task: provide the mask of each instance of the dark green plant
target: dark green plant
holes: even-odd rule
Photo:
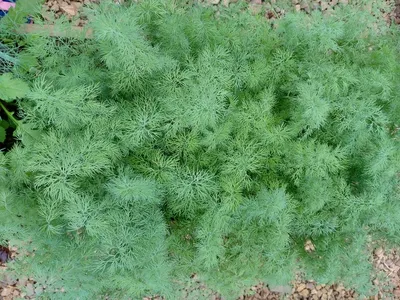
[[[13,78],[12,73],[5,73],[0,75],[0,108],[6,115],[8,119],[0,119],[0,143],[4,142],[6,138],[6,130],[11,126],[15,128],[18,124],[18,122],[11,112],[6,108],[5,103],[9,103],[13,101],[17,98],[21,98],[25,96],[29,91],[29,86],[22,80],[17,78]]]
[[[398,33],[357,8],[345,7],[326,19],[318,11],[309,16],[289,14],[273,29],[266,20],[242,10],[242,6],[223,7],[217,18],[211,8],[175,6],[172,1],[144,1],[123,7],[107,2],[89,13],[94,34],[93,39],[55,39],[43,37],[29,38],[25,53],[36,58],[40,64],[37,77],[30,80],[31,90],[20,104],[22,119],[17,131],[20,141],[8,154],[0,156],[1,178],[0,237],[16,243],[32,240],[28,247],[36,247],[36,256],[10,264],[17,273],[28,274],[48,286],[48,292],[64,286],[66,293],[56,295],[61,299],[94,299],[106,294],[115,299],[138,298],[146,294],[163,294],[169,299],[181,298],[179,288],[185,285],[193,273],[209,287],[232,299],[259,280],[274,285],[288,284],[299,268],[310,278],[324,283],[340,281],[366,295],[370,289],[370,265],[366,251],[369,238],[382,237],[398,243],[400,204],[398,191],[399,151],[397,124],[400,107],[397,85],[399,81]],[[303,247],[308,239],[316,246],[309,254]]]

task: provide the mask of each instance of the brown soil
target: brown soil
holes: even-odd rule
[[[89,5],[92,3],[97,3],[100,1],[98,0],[49,0],[43,4],[42,9],[42,14],[44,19],[49,23],[53,23],[57,19],[63,16],[70,20],[73,25],[78,26],[82,26],[86,25],[87,21],[86,17],[82,13],[82,7]]]
[[[273,20],[282,17],[289,11],[302,11],[308,13],[314,10],[322,11],[325,14],[332,14],[337,6],[349,4],[349,0],[291,0],[291,4],[287,5],[288,1],[266,0],[248,0],[249,4],[249,9],[256,14],[262,14],[268,19]],[[82,8],[93,3],[97,3],[102,0],[47,0],[43,6],[43,16],[47,23],[52,23],[63,15],[76,26],[83,26],[87,23],[87,19],[82,13]],[[389,23],[394,22],[400,25],[400,0],[377,0],[383,1],[387,4],[388,10],[381,11],[383,17]],[[207,5],[222,6],[228,6],[240,0],[196,0]],[[123,4],[124,0],[115,0],[116,3]],[[371,5],[366,5],[364,9],[371,10]]]
[[[362,299],[352,290],[347,289],[341,284],[335,284],[331,285],[319,284],[314,281],[306,281],[298,280],[291,286],[280,286],[270,287],[264,284],[251,287],[248,292],[237,299],[240,300],[276,300],[284,298],[291,300],[312,299],[310,300],[356,299]],[[370,300],[377,299],[400,299],[400,250],[396,248],[386,249],[378,246],[374,247],[376,243],[371,244],[371,260],[374,266],[374,273],[371,278],[372,283],[379,292],[374,296],[369,298]],[[8,264],[12,264],[15,257],[34,256],[34,254],[17,248],[13,246],[9,245],[1,247],[2,253],[7,253],[7,258],[8,262],[0,262],[0,300],[27,299],[35,299],[44,291],[48,289],[47,285],[40,284],[33,279],[26,276],[18,279],[12,272],[8,271]],[[194,275],[190,278],[193,282],[192,287],[182,289],[187,296],[182,298],[193,299],[193,295],[200,294],[204,294],[208,295],[210,300],[223,300],[217,294],[209,290],[205,285],[201,284]],[[159,296],[154,297],[146,297],[142,300],[164,300]],[[57,290],[51,291],[56,296],[57,293],[69,293],[62,288]]]

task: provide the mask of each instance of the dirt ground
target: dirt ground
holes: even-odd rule
[[[270,287],[262,283],[256,286],[251,287],[248,292],[238,298],[237,300],[277,300],[281,299],[294,300],[319,300],[364,299],[369,300],[388,299],[400,299],[400,249],[391,248],[385,249],[379,245],[384,243],[375,242],[371,244],[371,261],[374,267],[374,271],[371,275],[371,282],[378,292],[375,295],[368,298],[364,298],[357,294],[354,290],[348,289],[341,283],[329,285],[321,284],[310,280],[306,281],[300,279],[287,286],[282,286]],[[204,286],[200,284],[197,288],[185,290],[188,299],[195,299],[192,295],[205,294],[210,294]],[[306,250],[312,251],[313,244],[309,241],[305,241],[305,246]],[[224,300],[214,293],[209,300]],[[142,300],[162,300],[162,297],[147,297]],[[205,290],[203,294],[200,290]]]
[[[242,296],[238,300],[295,299],[329,300],[334,299],[361,299],[353,290],[348,290],[341,284],[326,285],[311,281],[298,280],[290,286],[271,287],[261,284],[250,288],[248,293]],[[400,299],[400,249],[386,249],[382,247],[382,244],[371,245],[371,258],[375,272],[370,279],[379,292],[368,299]],[[35,255],[31,253],[25,253],[11,245],[5,246],[0,247],[0,300],[25,299],[35,299],[48,287],[37,284],[33,277],[16,278],[7,273],[7,260],[12,261],[16,256]],[[327,14],[332,13],[337,5],[348,5],[350,0],[328,0],[320,1],[292,0],[290,7],[280,5],[280,0],[250,0],[250,8],[253,13],[259,13],[271,20],[282,17],[288,10],[310,12],[314,10],[320,10]],[[98,0],[48,0],[42,7],[44,20],[50,24],[60,17],[66,17],[76,26],[84,26],[88,22],[81,12],[82,7]],[[382,11],[383,17],[390,23],[400,24],[400,0],[386,0],[387,4],[394,9],[387,11]],[[203,3],[216,6],[221,5],[227,6],[239,0],[202,0]],[[305,248],[312,251],[312,243],[305,241]],[[150,300],[162,299],[161,297],[145,297],[144,300]],[[58,293],[68,293],[63,288],[53,292]],[[214,294],[211,299],[221,299],[218,295]],[[115,0],[119,4],[123,4],[124,0]],[[188,290],[187,294],[194,292]]]
[[[260,284],[250,288],[248,293],[238,298],[238,300],[276,300],[280,299],[297,300],[308,300],[359,299],[363,299],[356,292],[346,289],[343,284],[335,284],[331,285],[319,284],[313,281],[304,281],[298,280],[291,286],[285,286],[269,287],[264,284]],[[386,249],[376,246],[371,254],[371,261],[373,262],[375,270],[371,277],[372,282],[379,292],[375,296],[367,298],[370,300],[383,299],[400,299],[400,251],[397,249]],[[7,272],[7,264],[6,260],[12,261],[16,256],[35,255],[21,251],[15,247],[0,247],[0,300],[29,299],[36,299],[47,287],[39,284],[32,278],[26,276],[22,278],[16,278]],[[186,290],[186,295],[201,294],[203,289],[204,293],[210,294],[203,285],[199,284],[197,288],[189,289]],[[216,294],[211,293],[210,300],[224,300]],[[142,300],[162,300],[162,297],[146,297]],[[65,290],[61,289],[53,291],[56,297],[57,293],[69,293]],[[194,299],[193,296],[189,299]]]
[[[291,2],[287,0],[249,0],[249,8],[254,13],[262,13],[266,18],[271,20],[279,18],[289,11],[302,11],[309,13],[314,10],[319,10],[326,14],[331,14],[337,5],[344,5],[351,4],[351,0],[290,0]],[[59,18],[65,16],[76,26],[84,26],[87,22],[86,18],[81,13],[81,8],[89,4],[98,2],[101,0],[47,0],[43,7],[43,16],[46,21],[50,23]],[[397,24],[400,24],[400,0],[377,0],[383,1],[394,8],[387,11],[382,11],[383,16],[389,23],[393,21]],[[194,0],[208,5],[221,6],[229,6],[230,4],[238,2],[238,0]],[[118,4],[123,4],[125,0],[114,0]],[[366,9],[371,9],[371,7],[366,6]]]
[[[361,299],[375,300],[380,299],[400,299],[400,250],[395,248],[387,249],[377,246],[381,243],[374,243],[371,246],[371,260],[374,266],[374,271],[371,275],[371,281],[378,292],[376,295],[368,298],[362,298],[353,290],[346,289],[342,283],[329,285],[321,284],[314,281],[306,281],[298,280],[291,285],[283,286],[270,287],[262,283],[256,286],[251,287],[248,292],[237,299],[240,300],[276,300],[280,299],[297,300],[306,300]],[[34,279],[27,276],[17,278],[7,271],[7,264],[12,263],[17,256],[21,257],[35,255],[11,246],[10,246],[8,247],[0,247],[0,300],[29,299],[39,299],[38,296],[46,290],[47,286],[38,284]],[[187,298],[194,299],[192,295],[199,295],[206,294],[211,295],[209,300],[224,300],[216,294],[211,292],[193,276],[193,288],[188,288],[183,291]],[[163,297],[146,297],[142,300],[163,300]],[[69,291],[62,289],[52,291],[55,296],[59,293],[67,293]]]

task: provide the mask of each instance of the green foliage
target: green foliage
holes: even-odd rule
[[[11,126],[15,128],[18,124],[18,122],[13,115],[13,112],[9,111],[3,102],[11,102],[17,99],[25,96],[30,91],[28,84],[24,81],[18,78],[14,78],[13,73],[5,73],[0,75],[0,110],[7,119],[2,119],[0,116],[0,143],[3,143],[6,139],[6,130]]]
[[[15,103],[10,104],[11,110],[7,107],[5,102],[10,103],[18,99],[25,97],[28,92],[30,91],[29,86],[23,79],[16,77],[14,73],[22,73],[27,71],[30,67],[29,66],[33,66],[36,62],[34,57],[30,57],[24,54],[18,56],[15,49],[17,41],[9,38],[7,34],[1,32],[0,37],[0,111],[1,115],[0,120],[0,143],[4,143],[9,132],[5,132],[9,127],[14,128],[19,124],[14,115]],[[2,31],[1,27],[2,23],[0,23],[0,31]],[[6,43],[3,44],[3,39]]]
[[[14,100],[17,98],[21,98],[25,96],[29,91],[29,86],[23,81],[17,78],[13,78],[11,73],[6,73],[0,75],[0,99],[5,100],[3,101],[9,102]]]
[[[144,295],[163,294],[169,299],[181,299],[180,291],[193,273],[209,287],[233,300],[243,289],[261,280],[273,285],[287,284],[300,266],[307,277],[324,283],[341,281],[367,295],[370,290],[369,272],[371,268],[366,251],[369,237],[382,237],[398,243],[400,204],[398,193],[399,151],[397,124],[400,108],[397,84],[400,79],[398,44],[399,35],[356,7],[339,8],[333,16],[289,14],[272,28],[267,21],[242,10],[242,3],[223,9],[217,18],[211,8],[179,6],[169,1],[143,1],[122,7],[105,1],[98,8],[88,12],[94,32],[93,39],[58,39],[36,36],[27,37],[24,55],[40,63],[34,74],[24,74],[32,89],[28,92],[23,83],[3,100],[24,97],[19,103],[22,117],[16,133],[21,141],[8,153],[0,156],[0,239],[11,239],[15,243],[31,240],[36,250],[35,260],[17,261],[11,268],[49,286],[48,292],[63,286],[66,292],[62,299],[93,299],[107,294],[114,299],[139,298]],[[305,252],[305,240],[312,240],[315,252]],[[17,82],[9,74],[2,79]]]

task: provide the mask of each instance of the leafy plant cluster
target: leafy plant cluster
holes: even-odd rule
[[[18,49],[24,46],[25,42],[23,38],[9,32],[10,28],[4,27],[3,23],[0,23],[0,109],[0,149],[7,150],[12,143],[12,134],[18,125],[18,117],[13,114],[18,110],[15,100],[18,98],[23,98],[29,91],[29,86],[22,78],[27,73],[32,71],[37,62],[35,58],[25,53],[18,53]]]
[[[29,90],[29,86],[22,80],[17,78],[13,78],[12,73],[5,73],[0,75],[0,107],[6,115],[8,117],[5,119],[0,119],[0,143],[4,142],[6,138],[6,130],[10,127],[15,128],[18,122],[10,111],[6,108],[5,103],[9,103],[14,101],[18,97],[24,97]]]
[[[344,7],[328,18],[315,11],[312,15],[289,14],[272,28],[267,21],[244,10],[243,4],[233,5],[216,15],[212,8],[182,6],[172,1],[148,0],[122,7],[106,1],[89,13],[93,30],[93,39],[57,39],[35,35],[27,36],[23,54],[38,60],[39,66],[36,72],[23,75],[31,89],[18,103],[22,120],[17,128],[19,142],[7,153],[0,155],[0,238],[19,244],[36,254],[10,265],[17,273],[28,274],[49,287],[45,294],[63,286],[67,292],[56,297],[91,299],[107,294],[114,299],[136,298],[148,294],[163,294],[169,299],[180,299],[179,288],[185,285],[193,274],[209,287],[233,299],[245,288],[259,281],[275,285],[287,284],[300,268],[308,278],[328,283],[340,281],[364,294],[370,292],[370,265],[366,248],[371,238],[383,238],[398,243],[400,226],[398,117],[400,113],[399,92],[399,33],[356,8]],[[6,96],[11,90],[1,88],[2,101],[9,101],[21,95]],[[309,253],[303,248],[306,240],[311,240],[316,250]],[[1,79],[15,82],[11,74],[2,74]]]

